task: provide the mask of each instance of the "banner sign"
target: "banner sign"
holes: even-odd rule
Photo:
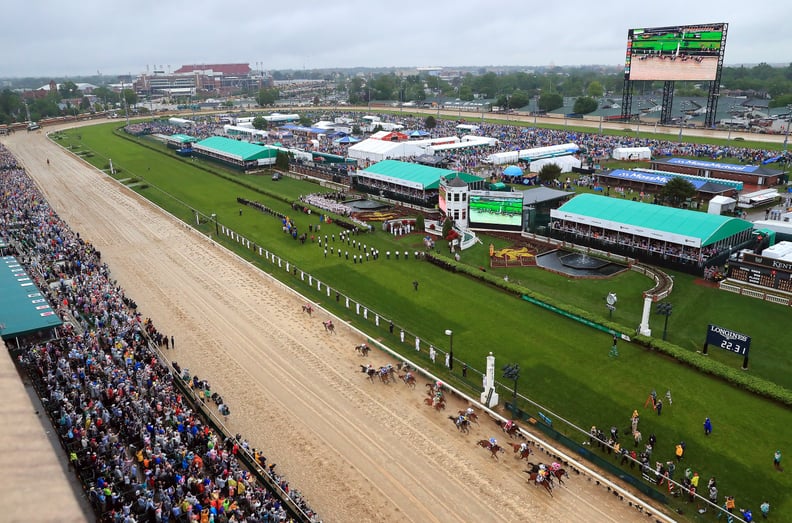
[[[730,330],[716,325],[710,324],[708,328],[706,343],[710,345],[714,345],[724,349],[747,357],[750,346],[751,338],[747,335]]]

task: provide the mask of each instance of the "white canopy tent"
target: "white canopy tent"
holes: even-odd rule
[[[489,163],[494,165],[513,164],[519,162],[519,155],[520,151],[511,151],[496,153],[491,154],[484,159],[485,163]]]
[[[538,173],[546,164],[557,164],[561,169],[561,173],[566,173],[571,172],[573,168],[581,168],[581,161],[573,156],[569,155],[567,156],[563,156],[552,158],[548,158],[532,161],[530,164],[530,172]]]
[[[462,140],[461,142],[427,146],[425,150],[427,154],[433,155],[439,152],[451,150],[470,148],[478,146],[488,146],[493,145],[491,141],[495,139],[484,137],[479,137],[471,136],[469,140]]]
[[[420,147],[411,142],[391,142],[373,139],[366,139],[348,148],[347,153],[348,157],[360,160],[366,160],[376,162],[388,159],[394,159],[410,157],[424,154],[424,150]]]
[[[618,160],[651,160],[651,149],[648,147],[617,147],[613,149],[612,158]]]

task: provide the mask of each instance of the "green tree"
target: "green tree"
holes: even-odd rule
[[[124,89],[122,95],[128,109],[135,106],[138,101],[138,97],[133,89]]]
[[[434,116],[430,115],[426,117],[424,121],[424,125],[426,129],[432,129],[436,127],[437,123],[437,122]]]
[[[252,123],[253,127],[258,130],[262,130],[267,128],[267,122],[262,115],[258,115],[253,119]]]
[[[423,233],[425,228],[425,219],[423,215],[424,214],[418,214],[416,218],[415,224],[415,228],[419,233]]]
[[[696,190],[692,183],[680,177],[672,177],[659,192],[659,196],[663,201],[672,205],[675,207],[680,207],[686,200],[695,196]]]
[[[601,98],[604,93],[604,89],[602,84],[599,81],[595,80],[588,84],[586,91],[587,95],[592,98]]]
[[[587,114],[592,112],[596,110],[598,106],[598,102],[593,98],[585,96],[577,98],[574,104],[573,112],[581,114]]]
[[[563,98],[560,94],[554,93],[544,93],[539,97],[538,104],[539,109],[548,112],[563,106]]]
[[[772,99],[769,103],[769,107],[772,108],[780,107],[784,107],[788,105],[792,105],[792,94],[785,94]]]
[[[104,102],[107,108],[111,107],[120,100],[119,94],[109,88],[105,86],[100,86],[93,90],[93,93],[96,97]]]
[[[470,101],[474,99],[473,91],[470,85],[464,85],[460,87],[459,96],[460,99],[466,101]]]
[[[447,238],[451,231],[453,227],[453,221],[450,217],[446,217],[445,221],[443,222],[442,233],[443,238]]]
[[[256,101],[259,106],[272,106],[279,97],[279,93],[277,89],[271,88],[265,88],[258,91],[256,97]]]
[[[290,159],[288,154],[284,151],[278,151],[276,158],[275,167],[276,169],[284,172],[288,172],[289,168]]]
[[[305,127],[309,127],[312,125],[312,121],[309,115],[305,113],[300,113],[299,116],[299,123],[300,125]]]
[[[70,81],[66,81],[61,84],[58,88],[58,92],[62,98],[75,98],[81,94],[77,86],[74,82]]]
[[[518,89],[513,92],[509,99],[508,105],[510,109],[518,109],[524,107],[530,103],[530,95],[526,92]]]
[[[553,181],[557,180],[561,173],[561,168],[557,164],[553,163],[548,163],[543,166],[540,170],[538,174],[539,179],[542,184],[546,185],[550,185]]]

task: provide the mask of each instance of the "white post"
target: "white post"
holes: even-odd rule
[[[647,336],[651,336],[651,330],[649,324],[649,318],[651,311],[652,299],[649,295],[644,298],[644,303],[641,322],[639,329],[640,334]]]
[[[481,394],[480,401],[489,408],[496,406],[499,401],[499,396],[495,389],[495,358],[491,351],[486,359],[486,373],[484,379],[484,390]]]

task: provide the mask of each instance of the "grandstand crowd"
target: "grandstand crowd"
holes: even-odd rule
[[[20,366],[27,371],[63,445],[71,468],[82,484],[99,521],[116,523],[159,522],[275,522],[294,521],[283,499],[290,498],[310,521],[320,521],[302,497],[242,436],[222,433],[207,418],[210,386],[176,365],[166,366],[156,349],[167,337],[158,332],[151,320],[143,317],[113,278],[98,251],[58,217],[12,154],[0,144],[0,237],[15,250],[15,254],[64,321],[58,339],[27,338],[19,357]]]

